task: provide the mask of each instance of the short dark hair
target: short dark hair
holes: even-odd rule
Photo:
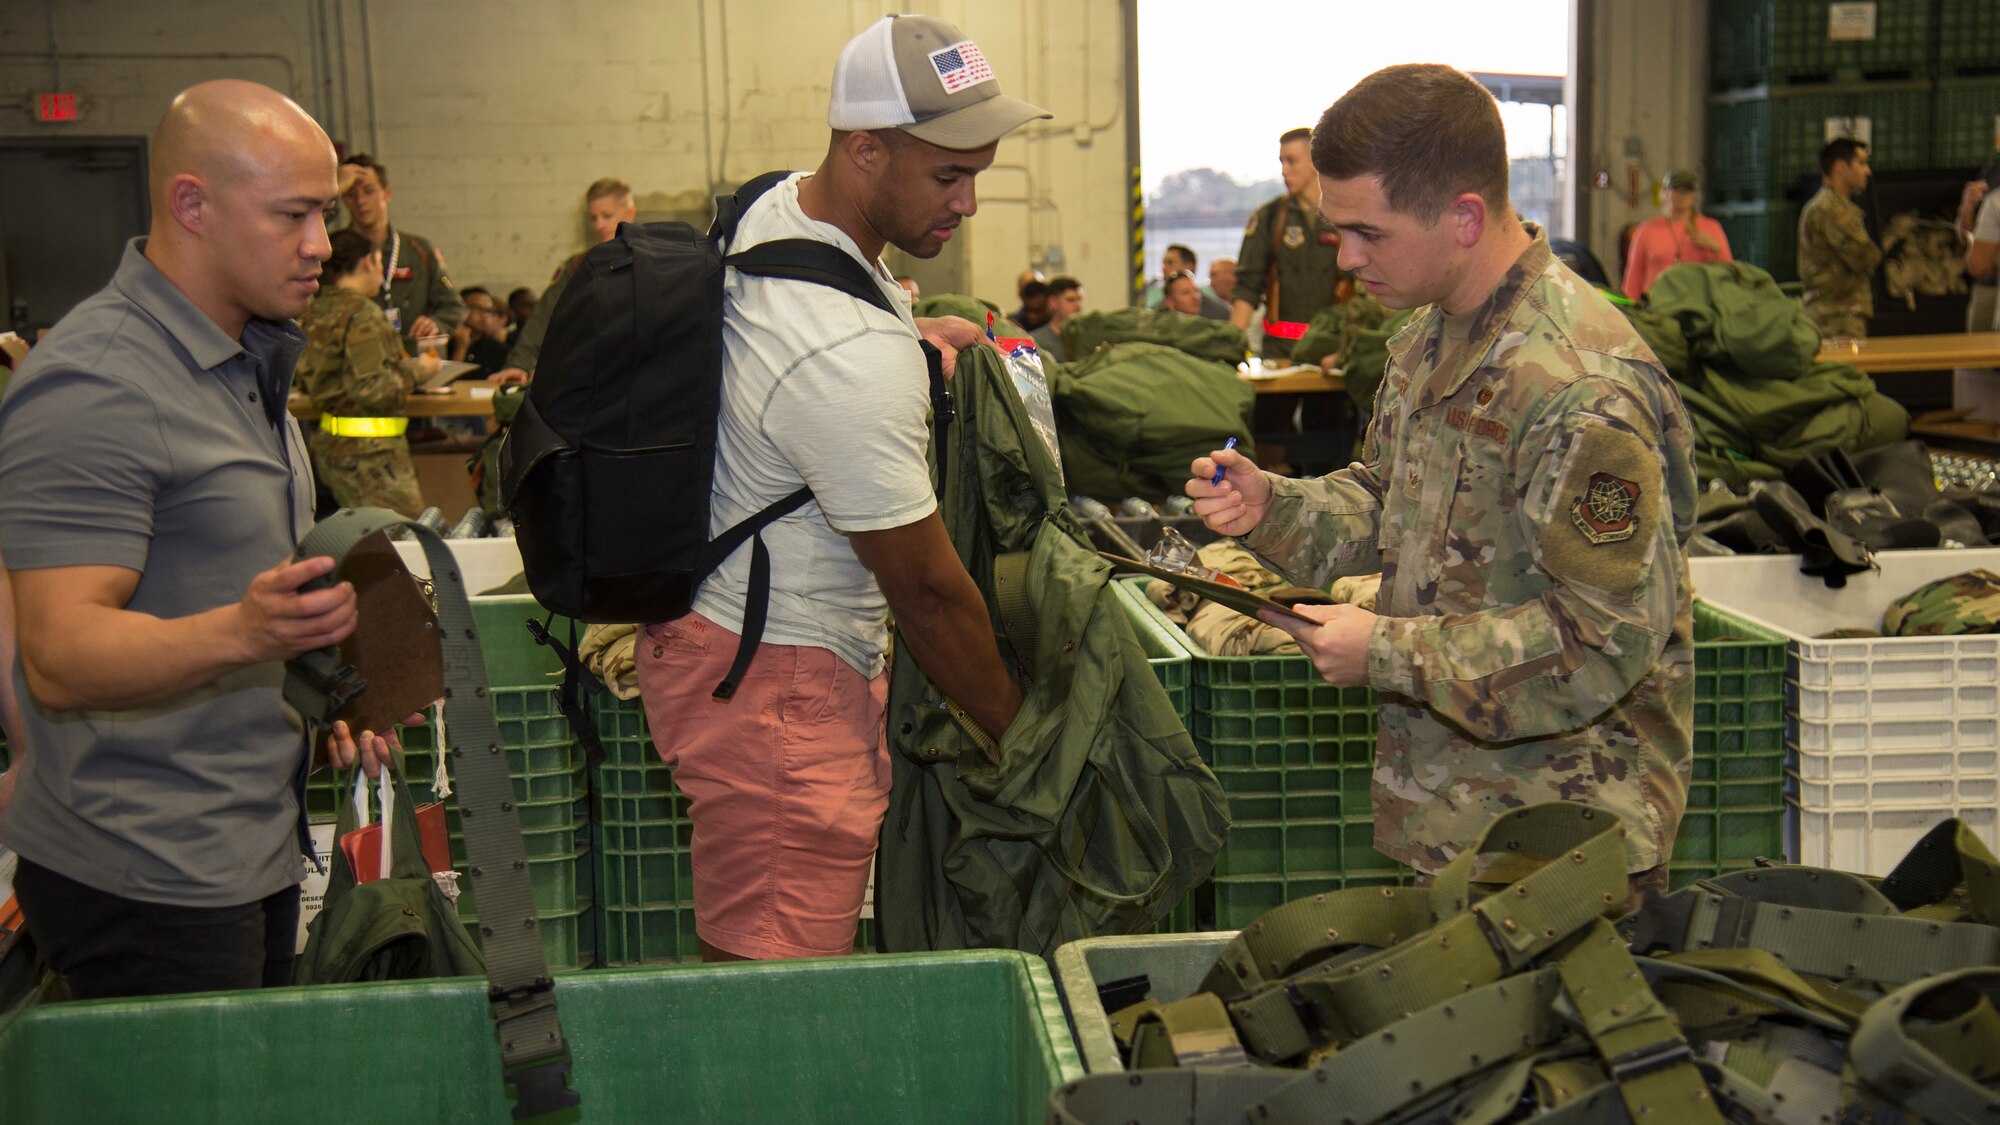
[[[537,299],[537,294],[533,289],[526,287],[518,287],[508,294],[507,303],[511,306],[525,299],[532,300]]]
[[[390,186],[389,175],[386,166],[371,155],[366,153],[358,153],[348,156],[340,162],[344,165],[372,170],[381,186],[385,188]]]
[[[1312,130],[1303,127],[1291,129],[1285,132],[1280,139],[1281,146],[1295,142],[1311,142],[1313,135]]]
[[[1024,303],[1037,298],[1046,298],[1050,292],[1050,287],[1046,282],[1030,280],[1019,288],[1018,296]]]
[[[1179,254],[1188,264],[1190,271],[1199,263],[1195,253],[1190,247],[1182,244],[1170,244],[1164,250]]]
[[[1819,152],[1818,163],[1823,176],[1830,176],[1836,163],[1852,162],[1859,153],[1867,149],[1867,144],[1850,137],[1840,137],[1828,142]]]
[[[1055,278],[1046,283],[1047,294],[1051,299],[1081,288],[1081,282],[1076,278],[1064,275]]]
[[[481,286],[473,286],[459,290],[461,299],[476,295],[482,295],[492,299],[493,295],[489,289]]]
[[[328,288],[350,274],[377,248],[366,235],[353,228],[345,228],[330,235],[330,253],[323,263],[320,278],[322,288]]]
[[[1493,94],[1463,72],[1438,64],[1400,64],[1379,70],[1363,79],[1326,110],[1312,136],[1312,161],[1320,175],[1339,181],[1374,175],[1380,178],[1390,206],[1427,224],[1435,221],[1458,195],[1474,191],[1494,210],[1508,206],[1508,160],[1504,129]]]

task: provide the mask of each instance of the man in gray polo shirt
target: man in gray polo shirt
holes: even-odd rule
[[[78,998],[239,988],[286,982],[295,938],[300,870],[298,781],[306,758],[300,720],[280,700],[284,659],[344,639],[357,619],[350,585],[303,593],[299,587],[331,570],[330,560],[287,561],[312,516],[308,457],[285,401],[304,335],[289,321],[304,311],[329,248],[322,212],[335,198],[335,154],[325,135],[297,105],[268,88],[233,80],[199,84],[176,97],[152,140],[150,237],[132,241],[111,283],[64,318],[21,367],[0,407],[0,536],[17,601],[24,734],[30,748],[0,835],[23,859],[15,883],[32,937]],[[339,729],[331,751],[351,760],[355,741]],[[382,744],[364,732],[370,760]]]

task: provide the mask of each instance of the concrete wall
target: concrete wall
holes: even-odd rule
[[[1707,45],[1707,0],[1576,0],[1569,101],[1576,109],[1578,174],[1571,177],[1577,193],[1574,229],[1617,280],[1623,270],[1616,251],[1620,229],[1658,213],[1652,187],[1677,166],[1703,171]]]
[[[396,224],[436,239],[459,285],[541,285],[559,259],[585,244],[581,191],[598,176],[617,175],[633,183],[648,217],[705,213],[708,193],[774,167],[811,168],[826,146],[825,112],[834,60],[841,45],[886,6],[845,0],[496,0],[472,4],[424,0],[70,0],[0,6],[0,136],[146,135],[175,91],[206,77],[254,79],[292,94],[350,151],[372,151],[391,168]],[[917,272],[928,290],[969,287],[998,302],[1011,300],[1014,274],[1031,262],[1081,277],[1096,303],[1115,302],[1125,289],[1127,173],[1121,0],[916,0],[902,6],[947,17],[979,41],[1007,91],[1051,109],[1055,119],[1014,135],[981,181],[982,208],[945,259]],[[26,95],[56,88],[58,61],[61,89],[82,94],[83,120],[73,126],[35,124]]]

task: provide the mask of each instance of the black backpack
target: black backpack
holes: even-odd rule
[[[717,217],[706,236],[684,222],[621,224],[616,237],[589,250],[554,310],[533,380],[500,454],[502,502],[513,518],[530,590],[543,606],[580,622],[617,624],[661,622],[684,616],[701,581],[748,539],[754,544],[740,651],[714,697],[731,697],[764,631],[770,580],[770,558],[758,532],[812,498],[803,487],[710,540],[710,500],[721,400],[724,267],[829,286],[890,312],[894,307],[866,268],[836,246],[806,239],[774,240],[733,255],[725,252],[741,217],[755,200],[790,173],[772,171],[717,199]],[[932,359],[933,400],[942,395],[942,379]]]

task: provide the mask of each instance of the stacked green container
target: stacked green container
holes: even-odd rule
[[[1209,893],[1198,894],[1194,918],[1202,927],[1240,929],[1265,911],[1305,895],[1348,887],[1408,882],[1412,872],[1374,850],[1373,778],[1377,704],[1371,688],[1333,688],[1301,654],[1218,658],[1210,655],[1143,597],[1144,578],[1124,580],[1129,600],[1188,648],[1193,658],[1191,734],[1229,793],[1233,825]],[[1695,606],[1695,667],[1692,777],[1687,808],[1669,866],[1675,885],[1782,856],[1785,638],[1699,600]]]
[[[1800,206],[1818,179],[1817,159],[1829,118],[1868,117],[1871,167],[1886,171],[1942,169],[1970,174],[1995,156],[1995,116],[2000,113],[2000,5],[1991,0],[1876,0],[1874,38],[1836,41],[1830,37],[1834,4],[1826,0],[1730,0],[1710,5],[1710,85],[1704,208],[1722,223],[1736,259],[1760,265],[1782,281],[1796,279],[1796,227]]]
[[[597,708],[598,733],[607,758],[597,771],[595,808],[598,903],[603,963],[608,966],[668,963],[695,958],[700,954],[694,924],[691,843],[692,826],[687,814],[687,799],[674,786],[670,769],[662,762],[653,746],[641,702],[616,699],[605,695]]]

